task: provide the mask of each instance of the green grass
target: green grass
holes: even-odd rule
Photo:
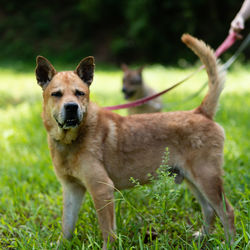
[[[6,68],[0,68],[0,205],[0,249],[54,249],[61,232],[62,198],[62,189],[54,174],[47,144],[46,133],[41,120],[41,91],[35,80],[33,72],[28,70],[23,72]],[[217,219],[215,230],[209,239],[199,240],[194,240],[192,235],[202,224],[202,218],[200,208],[196,200],[187,189],[184,184],[176,186],[172,179],[162,174],[160,181],[147,186],[142,186],[116,193],[116,214],[118,239],[115,244],[115,249],[230,249],[224,241],[223,227]],[[249,111],[250,107],[250,65],[243,66],[235,65],[229,72],[225,88],[220,100],[220,107],[215,119],[224,127],[226,134],[224,176],[226,193],[235,209],[237,234],[236,243],[232,248],[241,249],[249,249],[250,229],[250,133]],[[65,242],[62,249],[100,249],[102,241],[93,204],[88,193],[81,210],[73,239],[69,242]],[[102,70],[97,68],[94,82],[91,88],[91,98],[101,106],[112,105],[124,102],[120,91],[122,74],[120,70]],[[201,102],[206,90],[191,100],[183,101],[190,95],[197,91],[207,78],[205,73],[201,72],[178,88],[163,96],[166,111],[175,110],[186,110],[196,107]],[[146,68],[144,75],[147,82],[156,89],[161,90],[184,77],[194,69],[165,68],[159,65]],[[119,114],[125,115],[127,111],[123,110]]]

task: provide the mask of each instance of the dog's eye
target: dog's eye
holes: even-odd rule
[[[62,97],[62,92],[60,91],[55,91],[57,92],[53,92],[52,91],[51,96],[58,97]]]
[[[86,94],[84,92],[77,90],[75,92],[76,97],[77,96],[84,96]]]
[[[133,79],[132,82],[133,85],[140,85],[141,84],[141,80],[139,79]]]

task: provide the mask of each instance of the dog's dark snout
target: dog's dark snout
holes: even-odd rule
[[[78,108],[78,104],[73,102],[68,102],[70,103],[66,103],[64,106],[64,107],[66,111],[66,112],[75,113],[76,112]]]
[[[123,93],[126,93],[127,91],[125,87],[123,87],[122,90]]]
[[[74,127],[78,125],[81,120],[80,108],[78,104],[74,102],[69,102],[64,104],[62,112],[62,124],[64,124],[64,128],[67,127],[65,128]]]

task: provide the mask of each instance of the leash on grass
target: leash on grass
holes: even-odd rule
[[[243,41],[240,46],[236,51],[222,66],[223,70],[227,70],[235,61],[241,53],[241,52],[245,50],[245,48],[249,45],[250,39],[250,34],[248,34],[248,35]],[[182,102],[186,102],[194,98],[200,94],[205,88],[207,86],[207,82],[205,82],[200,88],[200,89],[183,100]],[[171,103],[170,106],[173,106],[177,104],[178,103]]]
[[[170,87],[156,94],[146,97],[139,99],[135,101],[113,106],[109,106],[105,107],[104,108],[108,110],[115,110],[127,108],[135,107],[143,104],[164,94],[175,88],[184,82],[189,79],[194,75],[203,69],[204,69],[204,66],[203,65],[183,79],[174,84]],[[215,52],[216,57],[218,57],[233,45],[237,39],[236,37],[236,33],[232,33],[228,35],[228,36],[223,42],[217,49]]]

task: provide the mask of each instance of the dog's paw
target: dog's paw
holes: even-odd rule
[[[67,244],[68,240],[62,236],[64,235],[62,233],[58,238],[56,246],[56,250],[64,249],[63,248],[64,244]]]
[[[193,236],[195,239],[201,239],[205,237],[207,235],[205,233],[201,231],[198,231],[194,233]]]
[[[62,235],[60,235],[57,241],[56,248],[56,250],[60,249],[62,245],[62,239],[63,239]]]

